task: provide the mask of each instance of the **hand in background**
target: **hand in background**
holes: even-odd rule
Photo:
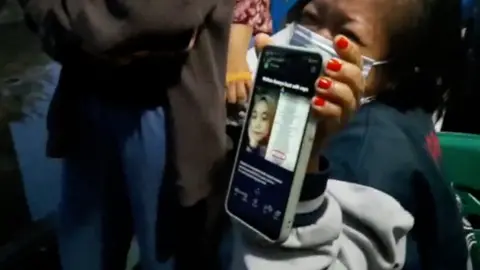
[[[237,24],[233,24],[231,27],[227,63],[226,86],[226,101],[231,104],[244,104],[248,99],[253,85],[252,76],[247,61],[247,53],[254,29],[250,25]]]
[[[244,104],[248,99],[250,95],[251,90],[253,86],[252,76],[247,63],[246,59],[244,60],[233,61],[227,68],[226,88],[226,99],[228,103],[233,104]]]

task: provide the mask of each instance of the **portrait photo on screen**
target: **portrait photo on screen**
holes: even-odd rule
[[[248,122],[247,136],[248,142],[246,149],[247,152],[256,154],[262,157],[265,157],[266,151],[269,141],[270,134],[275,116],[279,94],[277,89],[257,89],[251,104],[252,108]]]

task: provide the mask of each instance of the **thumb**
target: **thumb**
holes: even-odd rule
[[[268,35],[264,33],[260,33],[255,36],[255,47],[257,54],[261,52],[265,46],[273,44],[272,38]]]

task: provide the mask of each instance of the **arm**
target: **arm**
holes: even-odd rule
[[[242,64],[244,61],[246,65],[246,57],[252,37],[253,33],[253,28],[249,25],[241,24],[237,24],[233,23],[231,27],[230,38],[229,37],[228,57],[227,64],[228,68],[228,72],[234,72],[237,67],[241,69],[245,68]]]
[[[303,215],[297,215],[296,221],[306,213],[312,218],[292,231],[287,241],[280,247],[276,246],[269,249],[258,248],[255,242],[249,241],[247,237],[243,237],[238,246],[238,260],[249,270],[271,269],[366,270],[418,269],[410,266],[418,266],[418,254],[411,240],[411,232],[414,222],[412,215],[399,201],[397,194],[405,193],[413,197],[409,189],[410,171],[408,161],[411,157],[406,153],[401,153],[385,147],[377,136],[375,142],[377,147],[370,149],[370,145],[366,145],[368,134],[380,134],[384,127],[368,132],[365,127],[365,120],[357,121],[357,116],[343,132],[330,142],[325,152],[330,162],[325,162],[326,159],[314,160],[309,164],[309,174],[305,177],[302,193],[315,191],[306,200],[302,200],[299,205],[310,205],[309,211],[300,211]],[[326,190],[314,185],[329,178]],[[311,198],[323,198],[320,205],[313,203]],[[320,178],[324,173],[329,168],[328,177]],[[369,164],[362,164],[360,160],[368,160]],[[387,187],[381,183],[388,183],[392,185]],[[369,176],[364,172],[372,172]],[[304,193],[301,198],[305,199]],[[363,154],[368,152],[369,156]]]
[[[320,173],[307,175],[304,184],[304,190],[296,219],[296,227],[281,248],[255,248],[256,243],[242,237],[236,247],[236,264],[249,270],[317,269],[316,270],[330,269],[339,270],[402,269],[405,259],[407,235],[413,225],[413,218],[395,199],[384,193],[369,187],[330,179],[324,193],[325,187],[322,188],[321,183],[326,183],[325,170]]]
[[[227,79],[228,89],[227,98],[230,103],[245,102],[252,84],[251,80],[250,71],[246,59],[247,52],[253,35],[261,32],[270,33],[272,28],[272,22],[270,14],[270,0],[236,0],[233,22],[231,26],[227,63]]]
[[[234,9],[234,14],[229,43],[229,58],[239,57],[243,61],[246,55],[252,36],[261,32],[266,33],[271,33],[272,29],[272,22],[270,12],[270,0],[237,0]]]

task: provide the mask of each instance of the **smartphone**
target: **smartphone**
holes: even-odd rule
[[[311,113],[311,101],[315,94],[315,82],[322,71],[322,57],[319,53],[302,48],[290,47],[267,46],[260,55],[252,96],[249,102],[246,119],[242,129],[240,140],[234,163],[225,205],[227,213],[237,221],[271,242],[281,242],[287,239],[293,225],[295,214],[315,135],[317,123]]]

